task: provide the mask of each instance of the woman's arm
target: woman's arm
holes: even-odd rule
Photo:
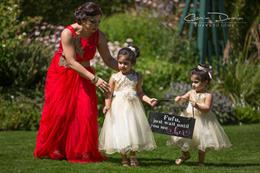
[[[75,60],[76,54],[74,46],[72,42],[72,36],[71,32],[67,29],[64,29],[61,35],[61,40],[63,49],[63,53],[65,57],[67,65],[66,63],[66,65],[80,74],[80,76],[81,76],[87,79],[91,80],[94,78],[94,74],[93,74],[83,67],[80,63]]]
[[[76,55],[75,48],[72,42],[72,36],[71,32],[67,29],[64,29],[61,35],[61,41],[63,49],[63,53],[65,57],[66,61],[68,67],[74,70],[81,76],[92,81],[95,77],[95,75],[82,66],[80,63],[75,60]],[[95,81],[95,85],[101,89],[103,91],[108,91],[109,86],[108,85],[103,79],[99,78]]]
[[[157,99],[148,97],[148,96],[144,94],[142,87],[143,80],[141,75],[139,74],[138,73],[138,77],[137,90],[137,94],[139,98],[143,101],[147,103],[151,106],[154,107],[157,103]]]
[[[210,111],[212,104],[213,98],[212,94],[208,93],[206,96],[205,101],[204,103],[200,103],[192,102],[192,104],[194,107],[202,112],[206,113],[206,112]]]
[[[106,65],[118,71],[118,68],[116,59],[112,57],[108,48],[107,41],[105,37],[104,32],[103,34],[100,30],[99,32],[99,39],[98,48],[97,46],[100,55]]]
[[[110,81],[109,79],[109,84],[110,88],[109,92],[106,93],[105,98],[105,108],[104,106],[103,110],[104,115],[111,107],[112,100],[114,89],[115,84],[113,79],[111,75]]]

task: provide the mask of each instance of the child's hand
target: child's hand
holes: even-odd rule
[[[181,104],[185,102],[186,100],[180,96],[176,96],[175,98],[175,102],[179,104]]]
[[[181,97],[180,96],[176,96],[175,98],[175,102],[178,103],[181,99]]]
[[[187,100],[181,96],[176,96],[175,98],[175,102],[179,104],[182,104]]]
[[[197,104],[195,100],[190,100],[189,102],[191,103],[193,107],[196,107]]]
[[[103,113],[106,114],[107,112],[110,108],[111,107],[105,106],[103,109]]]
[[[149,104],[153,107],[158,103],[157,99],[153,98],[152,97],[149,101]]]

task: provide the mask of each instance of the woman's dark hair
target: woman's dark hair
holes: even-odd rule
[[[90,17],[98,15],[102,15],[102,13],[101,9],[98,4],[97,4],[93,2],[86,2],[86,3],[80,6],[75,10],[74,15],[75,19],[78,24],[81,24],[82,21],[88,19],[88,17]]]
[[[118,58],[122,55],[127,56],[130,62],[134,65],[136,63],[136,59],[139,57],[140,53],[140,49],[138,47],[134,46],[128,46],[130,47],[126,47],[122,48],[119,50],[117,58]]]
[[[208,81],[208,83],[211,81],[212,77],[212,67],[207,64],[199,64],[197,67],[191,70],[191,75],[197,75],[199,79],[201,82]]]

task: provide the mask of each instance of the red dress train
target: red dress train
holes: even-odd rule
[[[38,158],[65,159],[71,162],[98,162],[104,160],[104,158],[100,153],[98,149],[98,126],[97,117],[98,113],[97,108],[97,102],[96,87],[92,84],[90,80],[87,80],[82,77],[75,71],[64,66],[60,66],[59,63],[62,53],[62,46],[60,43],[60,48],[55,54],[48,70],[45,86],[45,101],[43,107],[39,130],[37,135],[36,146],[34,153],[34,156]],[[77,61],[90,61],[94,56],[98,42],[99,32],[98,30],[87,38],[80,38],[79,42],[83,51],[83,54],[76,54]],[[70,26],[66,27],[72,32],[73,38],[77,36],[74,29]],[[90,67],[85,67],[90,71],[94,73],[94,69]]]

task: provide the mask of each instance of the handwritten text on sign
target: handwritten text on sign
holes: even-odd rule
[[[188,138],[192,138],[195,123],[195,119],[194,118],[190,118],[179,116],[169,114],[165,113],[155,112],[151,112],[149,115],[149,121],[152,131],[159,133],[170,135],[183,137]]]

